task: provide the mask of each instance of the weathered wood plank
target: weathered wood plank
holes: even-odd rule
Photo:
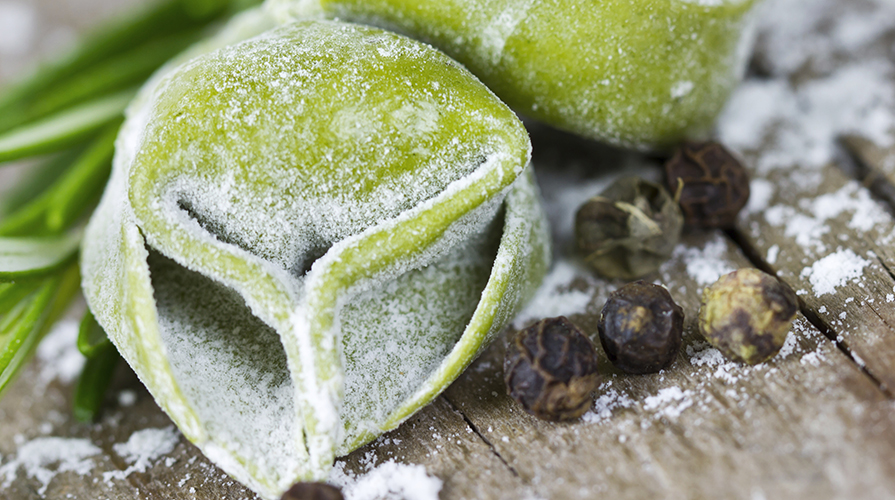
[[[501,368],[502,347],[497,345],[449,390],[446,397],[462,411],[498,452],[541,497],[552,498],[592,498],[598,495],[616,498],[842,498],[853,497],[894,498],[893,460],[895,456],[895,424],[891,401],[850,361],[802,317],[798,317],[784,353],[762,365],[751,368],[724,360],[695,333],[694,321],[701,285],[689,275],[705,276],[709,271],[687,272],[687,266],[715,266],[716,270],[750,265],[720,236],[693,234],[681,254],[663,270],[662,280],[685,310],[687,318],[685,345],[675,364],[663,373],[647,376],[626,376],[613,369],[604,357],[600,368],[605,377],[595,409],[579,423],[553,425],[525,414],[505,393]],[[571,317],[589,333],[595,332],[597,315],[585,314]]]
[[[558,425],[541,422],[520,411],[504,392],[500,366],[502,346],[495,346],[438,401],[393,432],[343,459],[345,469],[357,473],[385,460],[419,464],[445,481],[442,498],[591,498],[603,493],[619,498],[895,498],[895,406],[863,372],[801,316],[783,354],[754,369],[727,362],[701,341],[693,325],[699,292],[713,274],[750,264],[720,233],[693,233],[657,277],[686,309],[688,320],[684,349],[672,368],[659,375],[631,377],[615,372],[604,358],[599,366],[606,379],[595,408],[582,422]],[[802,294],[807,305],[840,336],[841,343],[865,361],[869,371],[892,386],[892,308],[886,297],[895,291],[885,268],[895,262],[891,250],[892,218],[869,198],[866,191],[829,164],[786,171],[765,166],[780,149],[764,143],[754,148],[740,148],[756,171],[756,197],[740,228],[750,245]],[[70,386],[55,382],[40,390],[41,367],[35,363],[0,401],[0,466],[16,456],[21,444],[42,435],[87,438],[102,449],[88,475],[61,473],[49,483],[45,498],[253,499],[252,494],[228,478],[181,438],[173,451],[153,460],[146,472],[106,481],[102,473],[119,472],[129,466],[114,448],[139,430],[165,428],[171,424],[127,371],[117,382],[106,418],[94,427],[74,424],[69,417]],[[538,170],[547,199],[566,213],[553,230],[567,270],[575,268],[570,255],[570,210],[623,169],[657,177],[657,169],[643,166],[639,157],[542,132],[536,142],[537,162],[555,168]],[[835,18],[878,7],[873,0],[813,0],[808,13],[822,12],[814,32],[784,42],[814,44],[803,59],[781,61],[769,54],[783,42],[763,39],[759,58],[765,57],[765,73],[797,88],[826,78],[836,67],[886,55],[878,45],[828,51],[817,41],[835,31]],[[572,318],[593,333],[602,302],[617,283],[606,283],[579,272],[559,273],[555,284],[577,300],[584,296],[590,302]],[[811,274],[801,275],[821,258],[846,249],[870,263],[831,294],[818,294]],[[0,497],[39,499],[40,482],[19,473],[8,489],[0,489]],[[137,394],[135,405],[119,406],[117,396],[123,389]],[[62,12],[61,2],[39,1],[41,8]],[[597,169],[607,172],[597,180],[583,173]],[[97,10],[109,4],[104,0],[92,0]],[[776,121],[770,135],[787,126]],[[883,37],[888,28],[883,25],[874,37]],[[535,304],[533,312],[548,310]],[[864,231],[865,219],[874,223]]]
[[[603,357],[599,368],[606,378],[594,409],[580,423],[552,424],[527,415],[506,395],[501,371],[503,345],[496,346],[447,391],[447,398],[462,411],[502,457],[541,496],[548,498],[591,498],[598,494],[619,498],[784,498],[895,497],[892,462],[895,457],[895,421],[890,400],[855,364],[800,315],[782,353],[767,363],[752,368],[728,361],[704,343],[694,324],[701,289],[725,272],[752,265],[722,233],[690,232],[672,260],[651,278],[666,285],[687,314],[685,343],[676,363],[663,373],[649,376],[623,376]],[[582,145],[571,139],[534,133],[536,165],[550,165],[538,170],[562,267],[579,265],[572,248],[572,217],[576,207],[623,171],[658,177],[658,167],[633,156]],[[572,319],[593,336],[605,296],[618,285],[593,278],[581,270],[577,276],[556,282],[560,302],[578,290],[593,296]]]
[[[532,489],[523,483],[466,422],[460,413],[451,408],[450,404],[442,397],[403,424],[398,429],[381,437],[374,442],[352,453],[343,460],[347,468],[357,474],[365,473],[370,467],[391,459],[403,463],[424,465],[429,474],[441,478],[444,482],[440,496],[442,500],[459,499],[533,498]]]
[[[887,205],[891,212],[895,212],[895,145],[883,146],[877,144],[873,141],[860,136],[848,135],[842,137],[841,142],[851,156],[851,164],[847,166],[850,174],[861,182],[861,184],[870,190],[876,198]],[[895,88],[895,80],[893,80],[893,88]],[[895,137],[895,132],[890,136]]]
[[[781,188],[772,196],[766,209],[745,215],[742,231],[748,242],[777,274],[794,288],[808,307],[835,332],[837,340],[852,353],[858,363],[866,366],[867,370],[890,390],[895,386],[895,281],[890,271],[895,265],[895,250],[892,246],[895,235],[895,224],[884,207],[871,198],[869,192],[856,181],[846,177],[838,167],[830,165],[820,170],[821,182],[813,189]],[[788,185],[788,171],[770,174],[759,178],[779,186]]]
[[[795,289],[817,320],[828,326],[829,334],[854,355],[855,360],[890,391],[895,387],[895,281],[890,270],[895,268],[895,222],[888,207],[874,199],[867,188],[845,174],[839,166],[838,139],[849,133],[889,143],[895,138],[890,129],[895,117],[895,82],[892,78],[891,46],[895,31],[895,10],[891,4],[874,0],[822,0],[819,4],[800,0],[778,0],[775,4],[791,6],[768,21],[772,28],[761,37],[755,64],[765,69],[765,76],[748,80],[736,93],[718,125],[720,138],[743,156],[752,173],[753,197],[739,224],[743,244]],[[795,23],[790,15],[797,7],[805,16]]]

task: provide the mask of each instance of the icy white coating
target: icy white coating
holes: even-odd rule
[[[393,428],[444,389],[508,321],[542,275],[548,255],[546,229],[531,178],[524,170],[529,154],[528,138],[515,116],[464,69],[431,48],[379,30],[329,22],[310,22],[287,26],[189,60],[154,77],[131,108],[118,143],[112,180],[88,230],[82,257],[85,291],[93,312],[156,399],[180,428],[212,461],[266,498],[276,498],[295,481],[325,476],[333,459]],[[268,21],[254,13],[237,22],[249,32]]]
[[[708,241],[701,247],[690,247],[683,245],[678,245],[673,252],[673,258],[680,258],[685,262],[687,271],[697,284],[705,286],[712,284],[722,276],[736,270],[726,258],[728,247],[722,235],[714,235],[712,239]]]
[[[88,439],[52,437],[40,437],[27,442],[18,448],[16,456],[0,468],[0,476],[5,477],[1,485],[3,489],[9,488],[16,476],[18,469],[23,468],[27,476],[37,479],[42,484],[37,493],[43,496],[50,482],[57,473],[72,472],[82,475],[88,474],[92,470],[94,463],[88,458],[103,452]]]
[[[356,475],[344,470],[343,464],[339,464],[333,469],[328,481],[341,488],[345,500],[378,500],[382,499],[421,500],[438,500],[443,483],[440,478],[429,476],[424,466],[403,464],[390,459],[371,468],[362,474]]]
[[[645,398],[643,402],[643,409],[650,411],[662,408],[662,416],[674,418],[678,417],[683,411],[692,406],[693,402],[691,398],[694,393],[689,390],[683,391],[678,387],[670,387],[659,390],[656,395]]]
[[[134,432],[125,443],[117,443],[113,445],[113,450],[129,464],[125,470],[104,472],[103,477],[106,482],[115,479],[123,480],[135,472],[140,473],[144,472],[151,466],[153,461],[171,452],[180,440],[180,433],[172,427],[164,428],[148,428]]]
[[[71,320],[62,320],[54,325],[50,331],[38,346],[36,354],[42,362],[42,369],[39,377],[38,386],[44,386],[53,380],[58,380],[63,383],[71,383],[80,374],[86,358],[77,350],[77,341],[79,326],[78,322]]]
[[[808,279],[812,286],[816,296],[820,296],[833,293],[840,287],[862,276],[864,268],[871,264],[870,261],[859,256],[851,249],[846,248],[838,250],[820,259],[802,271],[801,277]]]
[[[428,0],[413,2],[390,0],[268,0],[268,8],[283,20],[328,16],[386,27],[431,43],[468,67],[510,105],[529,116],[584,136],[636,147],[666,146],[686,136],[706,133],[734,85],[741,79],[754,37],[753,0],[639,0],[604,2],[516,0]]]

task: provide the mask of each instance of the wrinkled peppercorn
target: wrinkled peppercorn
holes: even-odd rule
[[[655,271],[668,259],[679,240],[683,224],[683,218],[679,206],[662,186],[634,177],[620,178],[599,195],[592,198],[580,207],[576,214],[575,228],[577,245],[586,262],[600,274],[608,278],[634,279]]]
[[[745,168],[730,152],[717,142],[685,143],[665,165],[667,184],[676,202],[680,204],[687,224],[707,228],[725,228],[734,226],[737,215],[747,202],[750,194],[749,178]]]
[[[602,311],[599,324],[599,334],[601,343],[610,360],[618,368],[628,373],[637,374],[654,373],[670,365],[676,356],[681,344],[684,316],[682,308],[677,305],[664,287],[639,281],[623,286],[611,294]]]
[[[505,377],[508,393],[529,413],[541,419],[557,421],[571,420],[579,417],[591,406],[593,393],[598,383],[597,365],[595,348],[590,339],[565,317],[557,317],[543,320],[518,332],[509,343],[504,364]]]
[[[704,290],[698,320],[699,328],[705,339],[729,358],[752,364],[762,362],[776,354],[783,345],[798,308],[796,295],[774,277],[755,269],[740,269],[724,276]]]
[[[282,495],[281,500],[343,500],[343,496],[339,488],[325,483],[311,482],[301,482],[295,484]]]

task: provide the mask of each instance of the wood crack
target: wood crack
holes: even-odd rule
[[[855,179],[866,189],[870,192],[872,197],[882,204],[891,214],[895,215],[895,187],[886,174],[872,164],[860,151],[862,142],[866,144],[866,140],[856,137],[845,136],[838,139],[839,158],[835,163],[846,175]]]
[[[515,468],[506,461],[490,441],[482,433],[467,415],[460,410],[444,393],[441,397],[453,411],[460,415],[469,427],[488,447],[492,452],[508,469],[514,477],[518,478],[520,477]]]
[[[821,317],[817,312],[810,308],[802,298],[798,297],[799,310],[809,323],[819,331],[837,347],[864,375],[868,377],[877,388],[889,399],[895,399],[895,394],[876,376],[868,369],[866,365],[859,357],[855,355],[842,336],[835,331],[832,326]],[[746,236],[738,229],[725,230],[726,234],[743,253],[748,260],[757,268],[776,277],[783,284],[791,289],[791,285],[777,275],[776,270],[760,256],[759,252],[751,244]],[[886,269],[895,281],[895,275],[883,264]],[[886,326],[895,331],[885,320],[880,317]],[[878,316],[880,315],[871,307]]]
[[[891,268],[877,255],[875,256],[877,260],[893,281],[895,281],[895,272],[893,272]]]

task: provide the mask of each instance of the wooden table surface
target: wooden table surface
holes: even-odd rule
[[[722,119],[718,134],[744,159],[752,174],[753,198],[733,231],[689,231],[669,262],[651,279],[665,284],[686,313],[684,344],[674,365],[657,375],[621,375],[604,357],[599,361],[603,380],[593,409],[580,421],[563,425],[540,421],[522,412],[505,393],[501,367],[503,348],[499,341],[431,405],[386,436],[340,460],[346,472],[359,475],[388,460],[420,465],[443,482],[440,499],[468,498],[757,499],[895,498],[895,152],[895,6],[885,0],[774,0],[761,32],[747,80]],[[221,472],[182,437],[172,451],[151,459],[143,472],[108,475],[131,466],[116,447],[136,431],[172,425],[131,373],[123,366],[115,380],[103,418],[96,425],[77,424],[70,415],[72,346],[48,346],[0,400],[0,499],[241,499],[255,496]],[[622,284],[588,275],[570,249],[571,216],[577,205],[623,172],[658,177],[661,165],[649,157],[605,148],[532,125],[535,166],[553,224],[558,263],[526,317],[565,312],[588,333],[595,334],[599,312],[608,293]],[[726,271],[751,265],[778,274],[801,298],[801,309],[783,351],[770,361],[752,368],[726,360],[700,338],[694,323],[702,288]],[[0,0],[0,18],[17,4],[35,16],[26,48],[0,40],[0,78],[8,78],[68,43],[74,34],[134,2],[90,0]],[[44,481],[27,467],[4,469],[27,444],[43,437],[86,438],[101,450],[82,471],[58,471],[49,463]],[[796,21],[794,6],[810,10]],[[775,52],[788,45],[789,60]],[[878,75],[871,83],[861,75]]]

